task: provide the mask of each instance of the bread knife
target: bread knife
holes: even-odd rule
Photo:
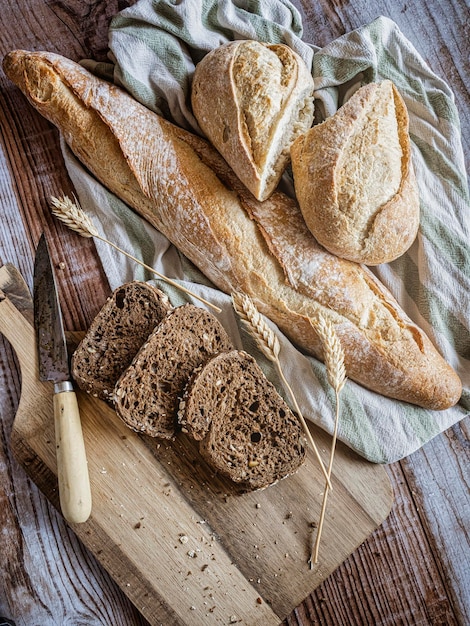
[[[43,233],[38,244],[35,257],[33,285],[34,321],[39,361],[39,380],[53,382],[53,404],[60,506],[66,520],[73,523],[81,523],[87,520],[91,512],[91,492],[85,448],[77,399],[72,382],[63,322],[54,270],[51,261],[46,239]]]

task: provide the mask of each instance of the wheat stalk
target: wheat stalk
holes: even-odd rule
[[[267,324],[248,295],[238,292],[232,294],[232,300],[235,310],[256,341],[263,354],[276,365],[278,371],[281,379],[291,398],[305,433],[314,451],[329,487],[331,488],[330,478],[322,460],[311,433],[306,423],[293,392],[289,384],[284,375],[279,359],[280,345],[276,335]]]
[[[309,561],[311,569],[318,561],[319,550],[327,503],[328,496],[330,489],[330,482],[333,464],[336,445],[339,421],[340,401],[340,393],[346,381],[346,372],[344,362],[344,354],[339,340],[337,336],[333,325],[330,320],[319,314],[316,321],[313,325],[322,342],[328,382],[335,392],[335,420],[328,467],[328,480],[325,486],[316,538]]]
[[[212,308],[216,311],[220,313],[221,309],[213,304],[160,273],[156,270],[125,251],[109,240],[101,236],[88,215],[84,212],[75,196],[73,202],[67,195],[60,198],[52,196],[50,201],[52,214],[69,227],[73,231],[86,238],[95,238],[101,240],[157,276],[169,284],[188,294]]]

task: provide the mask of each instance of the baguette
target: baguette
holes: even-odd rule
[[[393,83],[387,80],[379,84],[373,83],[363,86],[332,116],[297,139],[291,148],[292,168],[297,199],[306,223],[318,242],[331,252],[344,258],[371,266],[392,261],[406,252],[416,238],[419,225],[419,197],[411,157],[411,149],[408,131],[408,115],[405,103]]]
[[[257,199],[263,200],[270,196],[277,186],[290,158],[290,148],[295,139],[308,130],[312,126],[314,112],[313,91],[314,86],[313,79],[303,60],[285,44],[269,44],[248,40],[229,42],[211,51],[197,64],[193,78],[191,99],[193,111],[201,129],[241,180]]]
[[[13,51],[4,60],[4,71],[23,91],[33,106],[59,128],[74,153],[103,184],[157,228],[219,288],[227,293],[244,292],[252,298],[258,310],[270,318],[302,351],[322,359],[321,342],[312,324],[320,312],[331,320],[342,344],[348,377],[368,388],[384,395],[431,409],[447,409],[459,400],[462,388],[459,378],[438,352],[424,332],[409,319],[390,294],[365,267],[336,257],[319,246],[309,231],[295,201],[276,191],[266,202],[257,202],[213,148],[204,140],[178,128],[145,108],[120,89],[97,78],[72,61],[51,53]]]

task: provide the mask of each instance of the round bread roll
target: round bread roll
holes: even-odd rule
[[[239,178],[258,200],[264,200],[275,190],[290,158],[290,148],[294,140],[310,128],[313,121],[313,79],[304,61],[285,44],[266,44],[249,40],[242,40],[228,43],[208,53],[196,67],[192,87],[192,105],[194,114],[203,132],[232,168]]]
[[[419,224],[419,198],[412,164],[407,111],[404,101],[391,81],[386,80],[379,84],[373,83],[361,87],[332,117],[310,129],[304,136],[297,139],[291,149],[292,165],[296,195],[307,226],[318,242],[331,252],[345,259],[372,266],[391,261],[402,255],[411,245],[416,237]]]

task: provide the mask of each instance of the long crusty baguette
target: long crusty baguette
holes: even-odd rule
[[[242,291],[252,297],[257,308],[279,326],[292,341],[309,354],[322,358],[320,341],[311,323],[320,312],[333,322],[344,349],[346,370],[350,378],[379,393],[432,409],[444,409],[458,402],[461,392],[461,382],[453,370],[438,353],[426,335],[410,321],[390,294],[367,269],[326,252],[316,242],[306,227],[296,203],[277,191],[263,203],[254,200],[216,151],[203,140],[181,130],[149,111],[120,89],[96,78],[77,64],[51,53],[13,51],[4,60],[5,72],[23,91],[36,109],[57,126],[76,155],[99,180],[164,234],[224,292]]]
[[[390,262],[403,254],[415,240],[419,224],[419,197],[411,157],[407,107],[392,81],[364,85],[332,116],[297,139],[291,148],[292,165],[296,194],[304,219],[315,238],[331,252],[347,259],[368,265]]]
[[[285,44],[269,44],[248,40],[240,40],[227,43],[211,51],[197,64],[193,79],[191,101],[194,114],[205,135],[223,156],[240,179],[258,200],[265,200],[276,188],[290,158],[290,148],[295,139],[307,131],[312,125],[314,113],[313,91],[314,87],[313,79],[304,61]]]

